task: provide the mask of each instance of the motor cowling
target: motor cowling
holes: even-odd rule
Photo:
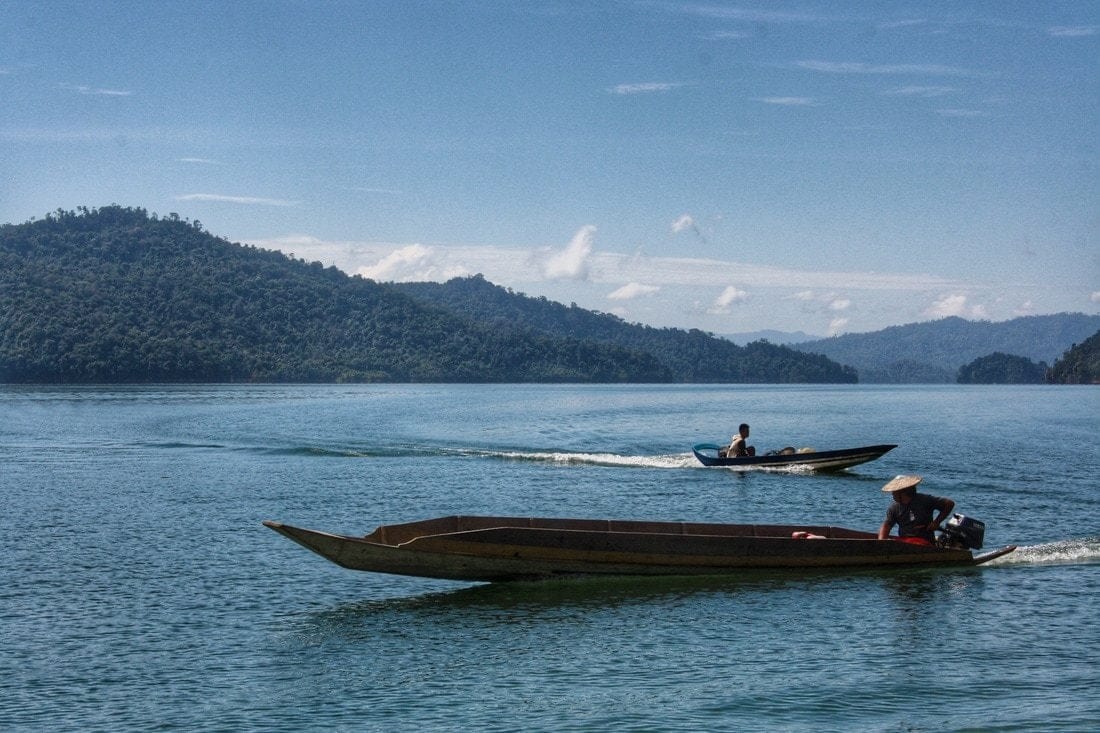
[[[956,544],[969,549],[981,549],[983,545],[985,526],[983,522],[958,514],[953,514],[949,520],[942,526],[942,540],[947,544]]]

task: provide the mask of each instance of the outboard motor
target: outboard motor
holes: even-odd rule
[[[969,549],[981,549],[983,544],[985,526],[983,522],[958,514],[953,514],[942,528],[941,543],[945,546],[959,546]]]

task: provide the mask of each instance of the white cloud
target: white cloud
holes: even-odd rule
[[[789,96],[787,97],[772,97],[756,98],[755,101],[773,105],[786,106],[816,106],[817,103],[811,98],[807,97],[799,97]]]
[[[978,304],[968,305],[968,296],[960,294],[952,294],[943,297],[936,301],[924,311],[924,315],[934,318],[940,318],[952,316],[965,317],[975,319],[988,319],[988,312],[984,305]]]
[[[879,23],[877,27],[883,30],[887,30],[927,25],[928,21],[924,19],[910,19],[908,20],[902,20]]]
[[[958,92],[957,88],[946,86],[931,86],[911,85],[888,90],[882,93],[885,95],[892,96],[912,96],[930,98],[948,95]]]
[[[1027,316],[1035,314],[1034,304],[1029,299],[1013,310],[1015,316]]]
[[[214,165],[221,165],[220,161],[209,159],[193,157],[178,158],[178,162],[191,164]]]
[[[77,92],[83,95],[124,97],[133,95],[132,91],[95,88],[83,85],[76,85],[62,84],[61,88]]]
[[[828,327],[827,332],[829,336],[834,336],[839,335],[844,332],[844,330],[849,322],[849,318],[836,318],[831,320]]]
[[[1048,34],[1053,37],[1083,37],[1096,35],[1100,31],[1100,27],[1096,26],[1060,26],[1056,27],[1052,27],[1048,29]]]
[[[709,40],[735,40],[746,39],[752,37],[749,33],[741,31],[716,31],[706,35],[705,38]]]
[[[353,187],[352,190],[363,193],[394,195],[400,195],[402,191],[395,189],[371,187]]]
[[[933,317],[961,316],[965,314],[967,297],[964,295],[948,295],[935,302],[925,310],[924,314]]]
[[[564,279],[587,280],[589,270],[589,258],[592,252],[592,243],[596,229],[593,225],[586,225],[577,232],[567,247],[562,251],[552,255],[545,261],[542,270],[545,277],[552,279]]]
[[[460,267],[448,267],[435,261],[434,249],[420,244],[412,244],[393,251],[371,266],[360,267],[356,274],[378,281],[444,281],[452,278],[472,274]]]
[[[685,86],[685,83],[667,82],[650,82],[646,83],[620,84],[608,89],[611,93],[619,95],[626,95],[667,92]]]
[[[956,109],[942,109],[936,110],[936,113],[944,117],[959,118],[976,118],[988,116],[988,113],[978,110],[954,108]]]
[[[586,264],[589,282],[617,287],[633,282],[658,284],[664,289],[682,286],[697,289],[704,287],[726,287],[733,272],[740,279],[762,288],[779,288],[786,292],[796,289],[796,295],[786,296],[796,300],[818,299],[816,292],[859,291],[896,291],[917,293],[932,290],[947,290],[961,287],[957,281],[921,273],[897,274],[831,270],[792,269],[715,259],[680,257],[651,257],[638,253],[592,252],[590,241],[596,227],[587,226],[578,231],[569,249],[555,254],[548,250],[534,254],[524,249],[478,245],[432,245],[435,264],[447,272],[463,269],[470,273],[482,273],[490,281],[511,287],[543,281],[550,277],[547,259],[567,259],[565,255],[575,248],[575,258]],[[384,257],[409,243],[325,240],[299,235],[291,237],[269,239],[245,238],[246,243],[259,247],[287,252],[308,246],[313,251],[331,255],[322,259],[347,272],[356,272],[362,266],[372,266]]]
[[[691,4],[683,6],[683,12],[704,17],[753,23],[811,23],[820,21],[820,17],[807,14],[789,12],[728,7],[723,7],[716,4]]]
[[[739,289],[732,285],[726,287],[716,299],[708,310],[708,313],[715,314],[725,314],[731,312],[731,305],[738,303],[742,303],[748,300],[749,294],[745,291]]]
[[[829,309],[835,311],[842,311],[848,309],[851,304],[851,300],[846,298],[834,298],[828,305]]]
[[[859,62],[834,62],[814,60],[794,62],[796,67],[811,71],[838,74],[887,75],[955,76],[978,76],[981,74],[962,68],[932,64],[870,64]]]
[[[687,229],[695,229],[695,221],[689,214],[683,214],[671,224],[671,231],[674,233],[679,233]]]
[[[199,193],[176,196],[175,199],[179,201],[190,201],[211,202],[282,207],[291,207],[296,206],[301,202],[267,198]]]
[[[1093,291],[1090,296],[1090,302],[1095,303],[1100,303],[1100,291]]]
[[[631,282],[619,288],[606,296],[610,300],[629,300],[641,296],[654,294],[662,289],[658,286],[646,285],[634,282]]]

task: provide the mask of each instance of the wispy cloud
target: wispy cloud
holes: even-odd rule
[[[84,95],[100,96],[121,97],[131,96],[134,92],[126,90],[120,90],[101,88],[96,88],[84,85],[80,85],[60,84],[61,88]]]
[[[279,207],[291,207],[296,206],[301,202],[269,198],[200,193],[175,196],[177,201],[188,201],[207,202],[228,203],[244,205],[253,205]]]
[[[812,98],[806,97],[784,96],[778,97],[769,97],[755,98],[755,101],[761,102],[767,104],[781,106],[817,106],[817,102]]]
[[[836,62],[816,60],[806,60],[793,63],[796,67],[811,71],[834,74],[891,75],[942,76],[960,76],[971,77],[984,75],[978,72],[962,68],[935,64],[871,64],[859,62]]]
[[[425,254],[422,269],[430,267],[437,273],[463,272],[484,274],[490,281],[511,287],[563,278],[561,273],[577,275],[584,271],[589,282],[618,288],[631,283],[643,283],[661,287],[662,291],[684,287],[693,289],[728,286],[731,272],[758,288],[774,288],[795,293],[786,297],[793,300],[820,301],[823,308],[839,297],[838,292],[907,292],[946,291],[958,286],[955,280],[921,274],[899,274],[781,268],[706,258],[651,257],[636,253],[599,252],[594,250],[595,227],[587,226],[580,229],[566,248],[556,251],[549,249],[533,256],[528,250],[492,246],[432,244],[425,253],[412,249],[401,256],[408,260],[411,252]],[[416,246],[405,243],[321,240],[306,235],[277,239],[251,239],[246,242],[264,248],[296,253],[308,259],[319,259],[348,272],[359,272],[362,267],[375,267],[392,253]],[[556,258],[559,268],[548,266]]]
[[[687,214],[684,214],[679,217],[671,224],[670,228],[673,233],[679,233],[688,229],[693,229],[696,225],[693,217]]]
[[[929,86],[911,85],[884,91],[883,94],[889,96],[900,96],[921,97],[930,98],[944,96],[956,93],[958,89],[954,87],[946,86]]]
[[[988,313],[984,305],[978,304],[970,304],[967,296],[962,294],[946,295],[935,301],[922,313],[928,317],[937,318],[956,316],[977,319],[988,319]]]
[[[635,282],[631,282],[615,290],[607,295],[608,300],[630,300],[642,296],[654,294],[661,290],[660,286],[646,285]]]
[[[733,305],[746,302],[750,297],[748,292],[739,289],[735,286],[730,285],[725,288],[715,299],[707,312],[711,314],[727,314],[731,312]]]
[[[826,331],[828,336],[836,336],[843,333],[849,322],[848,318],[839,317],[831,320]]]
[[[1100,303],[1100,291],[1093,291],[1090,296],[1090,302],[1095,303]]]
[[[588,225],[583,227],[577,232],[564,250],[553,253],[543,261],[543,274],[550,279],[565,279],[584,280],[588,278],[589,268],[589,258],[592,252],[594,235],[597,230],[594,226]]]
[[[1048,34],[1053,37],[1084,37],[1097,35],[1100,31],[1100,26],[1091,25],[1089,26],[1059,26],[1048,28]]]
[[[878,24],[876,27],[882,30],[889,30],[893,29],[915,27],[927,25],[928,21],[924,19],[905,19],[901,20],[883,22]]]
[[[671,91],[688,85],[688,83],[680,82],[646,82],[644,83],[634,83],[620,84],[610,88],[608,91],[614,94],[621,95],[627,95],[661,93]]]
[[[688,14],[715,19],[736,21],[759,24],[811,23],[823,21],[823,17],[804,13],[763,10],[747,8],[727,7],[705,4],[691,4],[681,7],[682,11]]]
[[[393,195],[400,195],[402,191],[394,189],[374,187],[353,187],[352,190],[362,193]]]
[[[716,31],[704,35],[703,38],[710,40],[738,40],[750,38],[751,34],[744,31]]]
[[[219,161],[203,158],[191,157],[179,158],[178,162],[189,164],[208,165],[223,165]]]
[[[412,244],[393,251],[373,265],[365,265],[357,269],[356,274],[381,282],[444,281],[457,277],[473,274],[461,266],[441,266],[437,263],[433,249],[420,244]]]
[[[960,118],[978,118],[988,116],[987,112],[979,110],[958,108],[936,109],[936,113],[943,117]]]

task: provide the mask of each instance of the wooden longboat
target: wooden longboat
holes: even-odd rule
[[[452,516],[379,527],[366,536],[346,536],[295,527],[270,520],[263,524],[346,569],[454,580],[492,582],[595,575],[638,576],[730,575],[746,569],[802,569],[919,566],[978,565],[1015,549],[1014,545],[977,556],[965,549],[948,549],[880,539],[873,533],[827,526],[749,525],[591,519]],[[817,538],[795,538],[794,533],[806,533]]]
[[[711,443],[701,443],[693,446],[693,452],[696,458],[706,466],[718,466],[737,469],[781,469],[804,468],[815,471],[831,471],[840,470],[877,459],[897,446],[893,444],[886,444],[834,450],[785,453],[774,453],[754,456],[732,457],[719,456],[719,451],[726,447]]]

